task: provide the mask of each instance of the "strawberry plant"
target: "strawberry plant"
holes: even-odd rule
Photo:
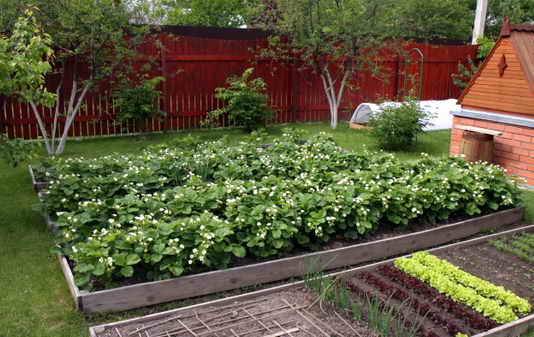
[[[426,156],[415,162],[403,162],[388,154],[363,151],[358,153],[344,151],[328,136],[320,134],[306,140],[299,134],[289,133],[265,146],[266,138],[257,133],[250,136],[247,142],[230,145],[223,139],[207,142],[187,141],[188,146],[156,147],[147,149],[140,154],[104,156],[96,159],[76,158],[51,160],[44,165],[39,174],[50,182],[45,202],[49,212],[56,217],[60,230],[58,236],[59,249],[76,264],[76,277],[81,287],[105,286],[131,276],[141,279],[158,279],[231,265],[237,257],[248,255],[259,258],[266,258],[290,252],[296,247],[311,249],[335,237],[358,238],[375,230],[381,225],[406,226],[414,222],[435,222],[454,216],[476,215],[515,206],[520,202],[516,185],[496,166],[478,163],[474,164],[458,159],[434,159]],[[159,258],[161,246],[147,246],[148,251],[135,263],[102,267],[100,262],[135,249],[125,245],[121,238],[141,229],[152,241],[176,239],[172,236],[157,234],[156,229],[174,224],[204,221],[210,223],[220,221],[228,230],[212,249],[216,252],[203,259],[188,259],[193,249],[201,249],[192,241],[184,240],[184,254],[176,255],[173,271]]]

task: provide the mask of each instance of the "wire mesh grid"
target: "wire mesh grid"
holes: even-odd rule
[[[310,336],[315,337],[324,337],[345,336],[330,324],[313,313],[309,308],[309,304],[303,305],[296,302],[292,303],[285,297],[277,297],[275,298],[263,298],[229,304],[224,306],[190,311],[186,313],[176,314],[156,321],[122,329],[115,327],[113,335],[119,337],[277,337],[281,336],[296,337]]]

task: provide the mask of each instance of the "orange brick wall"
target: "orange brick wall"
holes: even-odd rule
[[[527,180],[527,185],[534,186],[534,129],[532,128],[509,125],[493,122],[455,116],[453,120],[453,128],[451,132],[451,138],[450,151],[451,155],[457,155],[461,154],[461,142],[464,131],[454,128],[458,125],[474,126],[494,130],[501,131],[503,135],[494,137],[495,146],[494,157],[494,163],[498,164],[507,169],[508,173],[519,176]]]

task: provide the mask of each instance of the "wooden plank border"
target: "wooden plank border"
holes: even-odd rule
[[[78,299],[79,309],[87,313],[122,311],[157,304],[215,293],[255,285],[284,280],[305,275],[311,262],[322,266],[328,270],[375,261],[441,245],[468,237],[483,232],[519,222],[523,217],[524,208],[515,208],[426,230],[344,247],[242,266],[185,276],[166,280],[147,282],[105,290],[82,293]]]
[[[522,334],[527,332],[530,328],[534,328],[534,314],[530,315],[520,319],[495,328],[482,333],[477,334],[472,337],[518,337]]]
[[[48,183],[45,181],[37,181],[34,172],[33,167],[30,165],[28,165],[28,168],[30,176],[32,181],[32,185],[34,189],[34,191],[38,193],[47,187]]]
[[[76,308],[79,308],[79,299],[82,293],[76,285],[72,271],[68,263],[67,259],[63,256],[58,254],[58,258],[61,269],[67,282],[68,287],[72,297],[75,303]]]
[[[108,328],[112,328],[135,323],[142,323],[154,319],[179,313],[185,311],[219,305],[223,305],[231,303],[253,299],[262,296],[281,291],[286,291],[305,285],[303,280],[294,282],[269,288],[247,293],[196,304],[188,306],[124,320],[116,322],[97,325],[89,327],[90,337],[98,337],[97,334]],[[431,253],[437,253],[452,248],[464,247],[473,245],[504,236],[525,232],[534,232],[534,224],[476,238],[458,242],[426,250]],[[356,273],[368,270],[393,262],[397,257],[341,271],[326,274],[324,277],[337,277],[346,278],[351,276]],[[507,337],[511,335],[484,335],[498,329],[509,331],[507,326],[527,325],[527,330],[533,323],[532,319],[534,315],[530,315],[514,322],[506,324],[473,337]],[[402,257],[408,257],[412,254],[407,254]]]

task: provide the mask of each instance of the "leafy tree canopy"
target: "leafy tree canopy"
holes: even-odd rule
[[[331,113],[331,125],[334,129],[337,125],[338,113],[345,89],[349,85],[354,73],[363,69],[377,71],[376,52],[381,50],[385,42],[401,36],[397,20],[392,19],[394,13],[390,10],[396,1],[392,0],[278,0],[275,7],[272,2],[266,1],[256,9],[256,15],[252,14],[259,26],[265,25],[267,29],[274,31],[275,35],[271,40],[270,46],[264,54],[271,57],[280,58],[298,56],[305,64],[313,69],[321,77]],[[266,16],[270,20],[261,20],[262,16]],[[274,11],[276,15],[270,15]]]
[[[135,45],[144,39],[142,32],[147,28],[135,28],[130,25],[130,9],[126,2],[114,0],[58,0],[54,1],[42,0],[0,0],[7,13],[20,18],[15,21],[5,15],[0,15],[1,30],[12,40],[16,39],[19,46],[9,47],[15,43],[3,43],[6,57],[17,61],[20,65],[11,71],[9,84],[21,83],[30,75],[39,77],[40,82],[28,81],[36,85],[22,87],[18,85],[12,92],[31,106],[37,120],[49,154],[59,154],[63,152],[70,127],[74,121],[88,92],[105,79],[125,79],[131,71],[136,53]],[[38,105],[44,103],[55,108],[52,130],[47,130],[44,124],[44,119]],[[37,41],[45,41],[45,47],[26,50]],[[53,98],[62,96],[67,102],[64,109],[60,107],[60,103]],[[65,125],[60,133],[59,122],[60,116],[65,118]],[[35,8],[33,15],[26,15],[27,8]],[[44,86],[45,75],[51,79]],[[24,25],[38,29],[22,29]],[[42,97],[49,98],[45,103]],[[56,92],[53,96],[48,90]]]
[[[394,9],[396,19],[407,37],[427,40],[440,39],[467,40],[470,36],[474,18],[473,14],[474,10],[470,8],[470,1],[446,0],[404,0],[398,2]]]
[[[165,16],[163,22],[167,24],[218,27],[239,27],[245,25],[246,21],[247,6],[251,6],[251,1],[243,0],[159,0],[160,7]]]
[[[496,39],[499,35],[500,30],[505,16],[509,17],[512,23],[518,24],[519,23],[530,23],[534,22],[534,0],[489,0],[487,21],[486,26],[486,36]]]

